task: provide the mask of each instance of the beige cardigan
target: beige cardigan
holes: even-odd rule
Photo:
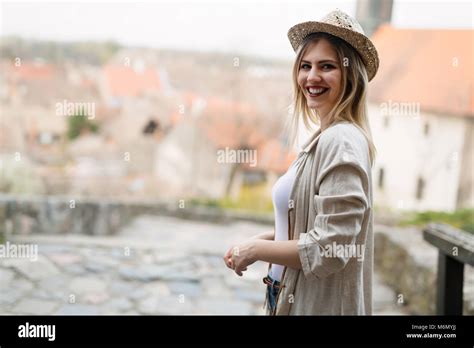
[[[299,255],[303,269],[297,270],[286,267],[282,279],[282,286],[277,299],[277,305],[273,315],[363,315],[372,314],[373,239],[372,186],[372,178],[368,144],[361,130],[351,123],[346,121],[333,124],[321,133],[319,129],[305,144],[299,155],[305,157],[298,168],[294,184],[290,196],[288,217],[289,223],[289,239],[297,239]],[[341,254],[341,248],[352,248]]]

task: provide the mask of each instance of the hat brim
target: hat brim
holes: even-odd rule
[[[377,51],[371,40],[362,34],[354,31],[330,24],[321,22],[311,21],[300,23],[290,28],[288,32],[288,38],[295,52],[297,52],[298,48],[302,44],[305,37],[311,34],[319,32],[328,33],[337,37],[345,41],[355,49],[361,57],[366,68],[369,81],[373,79],[379,67],[379,59]]]

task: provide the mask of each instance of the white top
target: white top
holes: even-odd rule
[[[277,180],[272,189],[272,196],[275,218],[275,241],[283,241],[288,240],[288,219],[289,199],[292,187],[296,176],[297,165],[301,157],[294,160],[287,172]],[[280,281],[283,273],[284,266],[276,264],[272,264],[270,271],[270,276],[275,280]]]

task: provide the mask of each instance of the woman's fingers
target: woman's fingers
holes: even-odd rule
[[[235,268],[234,270],[237,275],[242,276],[244,271],[247,271],[247,267],[243,267],[245,268]]]
[[[243,269],[235,270],[235,273],[240,276],[243,276],[243,272],[247,270],[247,268]]]
[[[227,267],[232,269],[233,267],[232,261],[230,257],[229,259],[227,256],[223,256],[225,257],[223,258],[225,263]]]
[[[242,268],[242,269],[235,265],[235,263],[233,259],[234,251],[235,247],[231,246],[225,254],[223,258],[224,261],[227,267],[234,270],[237,275],[242,276],[244,271],[247,271],[247,267]]]
[[[224,261],[227,267],[233,269],[232,256],[232,252],[233,248],[232,247],[228,249],[228,250],[225,254],[223,258]]]
[[[228,249],[225,255],[228,259],[229,258],[232,256],[232,252],[233,248],[232,247]]]

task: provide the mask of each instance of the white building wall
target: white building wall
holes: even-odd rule
[[[454,117],[431,114],[422,112],[418,113],[387,116],[383,115],[385,110],[379,105],[369,104],[369,118],[374,140],[378,153],[373,173],[374,187],[374,198],[376,206],[405,210],[432,210],[453,211],[456,207],[457,189],[459,184],[460,170],[464,133],[464,119]],[[416,199],[417,183],[419,175],[425,180],[424,192],[421,199]],[[384,189],[379,189],[379,169],[384,167]],[[385,116],[389,118],[387,127],[383,124]],[[425,135],[424,130],[427,123],[430,131]]]
[[[218,163],[217,158],[217,150],[202,133],[199,129],[194,126],[191,122],[181,122],[167,136],[158,146],[154,159],[154,174],[161,182],[165,183],[167,190],[172,194],[186,197],[195,196],[218,199],[225,195],[226,187],[232,165],[228,163]]]

